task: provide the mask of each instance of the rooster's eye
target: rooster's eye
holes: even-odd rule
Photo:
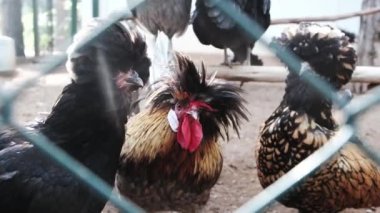
[[[175,110],[178,111],[182,110],[182,107],[178,102],[175,106]]]

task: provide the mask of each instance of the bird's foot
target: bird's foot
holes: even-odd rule
[[[250,58],[248,59],[242,60],[238,60],[238,59],[234,57],[231,62],[231,64],[236,64],[250,66],[261,66],[263,65],[263,61],[256,55],[254,54],[250,54]],[[248,61],[249,60],[251,61]]]
[[[221,63],[222,66],[226,66],[232,69],[233,68],[232,64],[233,63],[229,61],[225,61]]]
[[[221,64],[222,66],[226,66],[230,68],[232,68],[232,63],[230,59],[229,58],[228,54],[227,49],[224,49],[224,60]]]

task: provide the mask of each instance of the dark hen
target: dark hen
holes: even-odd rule
[[[125,136],[125,125],[130,109],[131,92],[142,86],[143,82],[136,72],[147,81],[150,61],[146,56],[146,44],[139,35],[126,29],[122,24],[118,23],[111,26],[82,48],[77,48],[77,42],[81,41],[87,34],[91,33],[95,24],[81,31],[75,42],[69,50],[68,68],[72,75],[72,82],[64,88],[61,94],[48,117],[37,125],[31,127],[30,131],[44,134],[57,146],[65,151],[109,184],[113,184],[117,168],[119,155]],[[5,144],[0,151],[0,212],[19,213],[27,212],[84,213],[100,212],[107,201],[102,199],[92,190],[70,173],[56,163],[49,157],[42,153],[28,141],[12,129],[3,129],[0,135],[0,144]]]
[[[220,135],[228,137],[228,132],[230,127],[238,131],[241,119],[247,119],[243,99],[240,94],[241,90],[230,84],[206,80],[205,69],[200,76],[194,64],[189,59],[182,56],[177,56],[179,63],[179,70],[160,84],[160,88],[153,92],[151,106],[134,117],[128,122],[126,140],[121,153],[120,164],[116,180],[116,185],[119,191],[149,211],[172,210],[188,212],[195,212],[207,202],[210,196],[210,191],[220,176],[223,161],[220,144],[218,142]]]
[[[264,124],[260,132],[256,155],[258,174],[261,185],[267,187],[319,148],[328,142],[336,133],[339,128],[332,115],[332,100],[323,97],[297,74],[289,73],[286,82],[285,95],[280,105]],[[350,142],[344,147],[338,153],[298,185],[293,188],[278,199],[283,204],[289,207],[297,208],[301,212],[337,212],[347,208],[360,208],[376,206],[380,206],[380,168],[355,144]],[[357,58],[355,51],[349,43],[349,39],[340,30],[327,26],[323,26],[316,24],[303,23],[297,28],[292,28],[284,33],[276,41],[286,49],[292,51],[306,63],[297,70],[300,75],[306,72],[320,77],[328,82],[338,91],[344,85],[348,83],[354,70]],[[311,71],[310,66],[315,70]]]
[[[221,11],[214,2],[214,0],[197,0],[196,5],[196,9],[192,17],[193,23],[193,30],[201,43],[207,45],[211,45],[217,48],[224,49],[224,64],[230,65],[229,64],[226,48],[231,49],[234,54],[232,62],[236,62],[257,65],[262,65],[262,61],[256,56],[251,54],[251,51],[257,39],[250,38],[242,28],[240,28],[236,22],[226,14]],[[232,2],[235,8],[257,22],[262,27],[264,31],[270,26],[270,0],[233,0]]]

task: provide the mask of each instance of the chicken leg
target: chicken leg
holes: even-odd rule
[[[247,49],[247,56],[245,60],[242,64],[244,65],[251,66],[251,52],[252,50],[250,46],[248,46]]]
[[[229,61],[228,57],[227,48],[224,48],[224,60],[221,64],[221,65],[227,66],[231,68],[232,68],[232,64],[231,61]]]

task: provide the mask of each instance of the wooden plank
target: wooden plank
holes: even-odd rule
[[[234,66],[232,68],[225,66],[208,66],[207,69],[210,75],[217,71],[216,77],[222,79],[230,81],[234,81],[249,82],[253,81],[256,82],[284,82],[288,72],[286,68],[281,66]],[[370,83],[380,83],[380,67],[358,66],[354,72],[351,82]]]
[[[373,8],[369,9],[360,11],[347,13],[343,14],[329,16],[311,17],[293,18],[275,19],[271,21],[271,25],[287,24],[294,23],[299,24],[297,23],[304,22],[325,22],[329,21],[329,22],[333,21],[337,21],[339,20],[352,18],[360,16],[365,16],[374,14],[380,12],[380,8]]]

